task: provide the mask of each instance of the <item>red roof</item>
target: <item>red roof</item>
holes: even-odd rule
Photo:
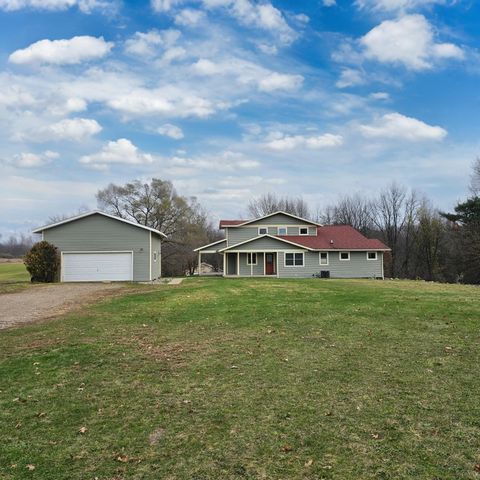
[[[361,250],[365,249],[380,250],[389,250],[389,248],[379,240],[375,239],[369,239],[352,227],[347,225],[335,225],[331,226],[325,226],[317,227],[317,236],[279,236],[279,238],[313,249],[318,249]]]

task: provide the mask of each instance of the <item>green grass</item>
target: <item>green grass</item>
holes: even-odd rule
[[[15,479],[261,479],[424,479],[435,480],[480,479],[475,467],[480,461],[480,292],[477,288],[397,281],[248,280],[190,279],[178,287],[160,286],[157,291],[126,295],[87,309],[84,314],[0,333],[0,479]]]
[[[30,281],[30,276],[27,271],[23,263],[0,263],[0,293],[9,293],[24,288]]]

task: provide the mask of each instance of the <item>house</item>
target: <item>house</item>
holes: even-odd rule
[[[99,211],[92,211],[35,229],[33,233],[42,234],[42,239],[56,246],[60,253],[61,261],[60,282],[109,281],[150,281],[161,277],[161,241],[167,236],[158,230]]]
[[[298,277],[306,278],[321,274],[335,278],[384,278],[383,256],[390,249],[379,240],[367,238],[351,226],[341,225],[327,226],[283,212],[277,212],[252,220],[222,220],[219,227],[225,230],[225,239],[197,248],[200,263],[202,254],[216,253],[224,256],[224,277],[238,277],[271,276],[283,278]]]

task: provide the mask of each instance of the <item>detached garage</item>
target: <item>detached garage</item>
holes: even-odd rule
[[[94,211],[39,228],[32,232],[42,234],[42,239],[56,246],[61,254],[61,282],[128,281],[150,281],[161,277],[161,242],[166,236],[159,231],[100,211]]]

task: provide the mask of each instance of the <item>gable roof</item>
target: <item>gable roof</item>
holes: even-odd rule
[[[353,227],[348,225],[328,225],[330,226],[317,227],[317,236],[280,236],[276,238],[286,239],[309,248],[317,250],[378,250],[389,251],[390,249],[384,244],[380,240],[367,238]]]
[[[281,214],[304,222],[307,224],[318,226],[323,226],[316,222],[311,221],[283,211],[277,211],[255,219],[247,220],[221,220],[220,223],[219,228],[231,227],[235,227],[242,226],[257,222],[275,215]]]
[[[214,246],[227,241],[225,237],[224,239],[219,240],[203,246],[197,248],[192,251],[196,252],[202,250],[208,247]]]
[[[219,250],[219,252],[230,250],[242,245],[254,242],[260,239],[267,238],[272,239],[277,242],[281,242],[289,245],[308,250],[313,250],[313,248],[300,244],[290,240],[290,236],[288,240],[284,237],[275,236],[266,234],[264,235],[260,235],[233,245],[227,247]]]
[[[71,217],[61,221],[40,227],[33,230],[32,233],[40,233],[46,230],[68,223],[90,216],[95,215],[101,215],[124,223],[140,228],[150,231],[159,235],[167,239],[167,235],[153,228],[136,223],[98,210],[88,212],[75,216]]]

